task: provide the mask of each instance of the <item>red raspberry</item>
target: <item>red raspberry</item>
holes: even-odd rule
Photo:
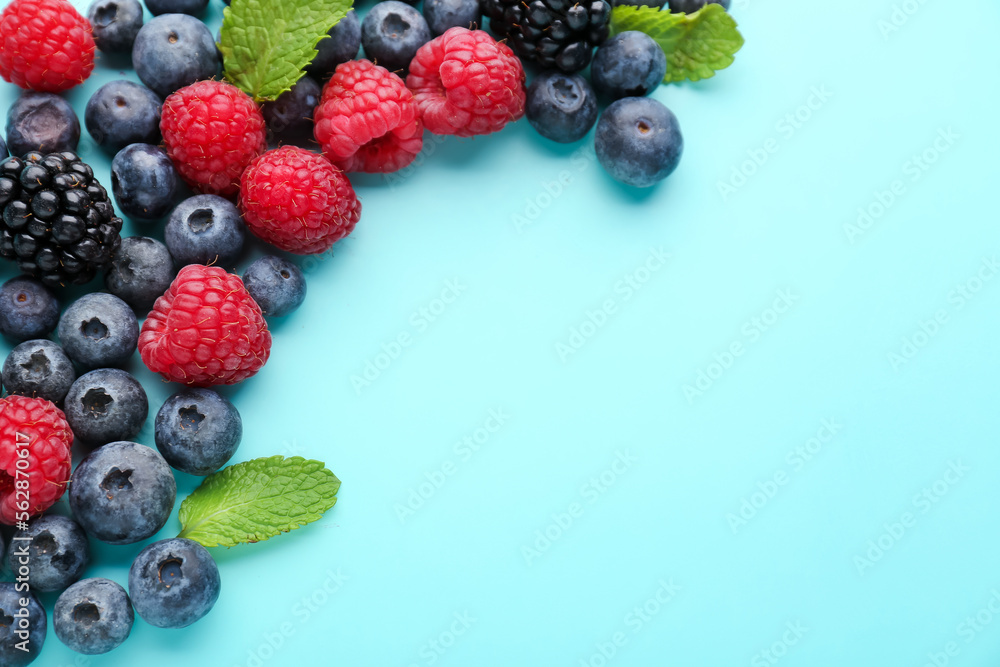
[[[248,228],[261,239],[289,252],[300,254],[322,253],[351,232],[360,218],[361,206],[347,177],[324,157],[294,146],[284,146],[267,152],[253,161],[243,173],[240,184],[240,207]]]
[[[48,400],[15,395],[0,399],[0,523],[11,525],[25,518],[23,512],[31,516],[40,514],[53,505],[66,491],[71,469],[71,448],[74,437],[62,411]],[[26,480],[27,488],[21,488]]]
[[[250,161],[266,149],[265,123],[261,111],[249,96],[233,85],[219,81],[205,80],[181,88],[167,97],[163,105],[160,126],[167,152],[181,176],[196,192],[228,196],[238,192],[240,175]]]
[[[314,136],[332,163],[347,172],[367,172],[386,173],[396,171],[410,164],[422,148],[422,127],[413,95],[399,76],[367,60],[357,60],[340,64],[323,90],[322,97],[315,114]]]
[[[66,0],[15,0],[0,13],[0,77],[20,87],[39,91],[60,92],[82,83],[91,73],[94,67],[95,44],[90,23]]]
[[[191,264],[182,268],[166,292],[158,298],[143,324],[138,342],[140,356],[148,368],[169,380],[192,386],[202,387],[221,384],[235,384],[257,373],[269,357],[271,338],[260,308],[250,295],[240,278],[218,267]]]
[[[502,129],[507,122],[523,117],[525,102],[525,75],[521,62],[506,44],[498,43],[485,31],[454,27],[419,48],[410,64],[407,86],[413,91],[424,126],[432,133],[465,136],[488,134]]]

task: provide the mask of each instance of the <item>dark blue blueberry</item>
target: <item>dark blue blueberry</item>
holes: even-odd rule
[[[171,256],[166,246],[157,240],[147,237],[127,237],[122,239],[120,247],[112,258],[110,269],[105,277],[105,284],[108,290],[139,311],[148,311],[158,297],[166,291],[176,274]]]
[[[673,113],[661,103],[648,97],[627,97],[612,103],[604,112],[598,122],[595,137],[595,149],[599,161],[612,177],[626,184],[638,187],[648,187],[669,176],[678,165],[683,149],[683,140],[677,119]]]
[[[54,515],[44,515],[29,522],[27,530],[18,530],[13,536],[7,564],[15,575],[21,574],[21,568],[26,568],[32,590],[51,592],[65,589],[80,578],[90,559],[90,551],[86,533],[75,521],[64,516]]]
[[[14,348],[3,363],[2,372],[3,385],[8,393],[43,398],[58,404],[63,400],[76,377],[76,372],[71,361],[60,346],[46,339],[24,341]]]
[[[591,66],[591,79],[598,94],[609,100],[616,100],[624,97],[645,96],[662,82],[667,66],[665,54],[657,43],[645,33],[637,31],[626,31],[616,35],[602,44],[596,51]]]
[[[333,72],[338,65],[356,58],[361,47],[361,25],[356,13],[352,8],[329,32],[329,38],[322,39],[316,46],[317,54],[307,69],[307,73],[320,80]]]
[[[413,7],[397,0],[385,0],[374,5],[363,20],[361,31],[364,49],[367,58],[391,71],[406,70],[419,47],[431,40],[430,30],[424,17]]]
[[[96,143],[113,154],[130,144],[139,143],[157,144],[160,140],[160,123],[162,100],[150,89],[132,81],[116,80],[103,85],[87,101],[84,118],[85,126]]]
[[[678,13],[694,13],[703,7],[707,4],[718,4],[722,5],[724,9],[728,10],[730,6],[730,0],[669,0],[669,7],[671,12]]]
[[[227,199],[214,195],[196,195],[185,200],[172,212],[164,230],[165,244],[179,267],[189,264],[207,264],[229,266],[234,263],[242,249],[246,234],[244,221],[237,207]]]
[[[113,581],[103,578],[89,578],[77,582],[65,590],[56,601],[53,612],[53,630],[62,643],[74,651],[88,656],[106,653],[122,644],[129,635],[134,621],[134,611],[125,589]]]
[[[113,195],[120,211],[130,218],[140,220],[156,220],[166,215],[174,205],[180,186],[180,178],[165,150],[159,147],[145,143],[134,143],[120,150],[112,160],[111,177]]]
[[[9,338],[19,341],[47,337],[56,327],[59,320],[60,305],[54,294],[38,280],[23,275],[9,280],[0,287],[0,333]]]
[[[26,91],[20,95],[10,107],[7,114],[6,136],[9,152],[15,156],[21,156],[32,151],[49,152],[76,151],[80,136],[80,125],[78,117],[69,102],[61,96],[46,92]]]
[[[143,24],[143,13],[141,4],[136,0],[97,0],[90,5],[88,18],[93,28],[93,37],[98,49],[106,53],[130,53],[135,39]]]
[[[209,0],[145,0],[146,8],[155,16],[171,13],[184,14],[195,16],[202,14],[207,6]]]
[[[25,667],[37,658],[44,645],[47,631],[46,612],[33,593],[18,590],[19,584],[12,582],[0,582],[0,665],[7,667]],[[24,614],[23,610],[27,610],[26,627],[22,627],[18,616]],[[21,605],[22,600],[27,602],[26,607]]]
[[[525,111],[529,123],[544,137],[562,143],[574,142],[585,136],[593,126],[597,118],[598,110],[596,95],[588,82],[580,75],[550,71],[537,76],[527,90]]]
[[[659,9],[663,8],[666,4],[668,0],[611,0],[613,6],[634,6],[638,7],[643,6],[647,6]]]
[[[65,351],[77,366],[84,370],[117,366],[123,365],[136,349],[139,332],[136,316],[129,306],[121,299],[111,294],[103,293],[90,293],[81,297],[67,308],[60,319],[57,333]]]
[[[164,458],[175,469],[194,475],[207,475],[220,469],[233,455],[239,446],[242,435],[242,420],[234,405],[225,398],[210,389],[186,388],[174,394],[162,405],[155,418],[155,443]]]
[[[303,273],[295,264],[275,256],[263,256],[252,263],[242,277],[248,291],[267,316],[276,317],[284,316],[300,306],[306,296],[306,283]]]
[[[164,526],[171,512],[176,496],[176,483],[170,467],[154,449],[137,443],[120,441],[107,444],[93,451],[81,461],[72,473],[69,494],[69,502],[74,516],[87,532],[102,541],[117,545],[134,543],[150,537]]]
[[[273,102],[264,103],[261,108],[268,129],[275,135],[286,137],[307,134],[311,138],[313,125],[312,117],[321,95],[321,87],[315,80],[308,76],[303,76],[293,85],[291,89],[282,94]]]
[[[139,79],[163,99],[180,88],[200,80],[212,78],[219,69],[219,55],[211,32],[200,20],[185,14],[165,14],[153,19],[143,26],[136,38],[132,52],[132,61]]]
[[[439,36],[452,27],[461,27],[469,29],[474,29],[482,23],[481,9],[478,0],[424,0],[423,14],[433,36]]]
[[[8,151],[6,143],[2,135],[0,135],[0,159],[8,157]]]
[[[110,442],[133,438],[140,432],[148,414],[148,400],[145,392],[137,380],[125,370],[106,368],[88,372],[78,378],[70,388],[64,400],[64,412],[68,423],[77,439],[89,445],[99,447]],[[82,518],[81,523],[90,528]]]
[[[188,626],[205,616],[212,608],[219,597],[221,582],[217,565],[208,550],[199,543],[183,538],[171,538],[150,544],[138,554],[132,564],[129,574],[129,593],[136,611],[144,620],[154,626],[164,628],[180,628]]]

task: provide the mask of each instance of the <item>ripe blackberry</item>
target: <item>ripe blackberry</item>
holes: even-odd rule
[[[17,261],[22,272],[37,277],[48,287],[86,283],[107,266],[120,244],[121,219],[116,216],[106,191],[94,177],[92,169],[71,152],[50,153],[28,152],[23,158],[11,157],[0,162],[0,257]]]
[[[578,2],[571,0],[480,0],[483,14],[490,19],[490,29],[499,38],[507,38],[507,43],[517,56],[525,61],[535,62],[544,69],[558,68],[564,72],[573,73],[585,68],[590,62],[593,48],[601,44],[608,36],[611,5],[607,0],[582,0]]]

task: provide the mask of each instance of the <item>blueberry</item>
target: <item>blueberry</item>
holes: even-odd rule
[[[93,28],[93,37],[98,49],[106,53],[130,53],[136,36],[143,25],[143,10],[138,0],[97,0],[90,5],[88,18]]]
[[[137,310],[148,311],[158,297],[166,291],[176,274],[171,256],[166,246],[157,240],[147,237],[127,237],[122,239],[120,246],[112,258],[110,268],[105,277],[105,283],[108,290]]]
[[[600,95],[609,100],[616,100],[624,97],[645,96],[660,84],[666,72],[667,65],[665,54],[657,43],[646,34],[638,31],[625,31],[604,42],[597,50],[591,65],[591,77],[594,88]]]
[[[90,551],[86,533],[75,521],[64,516],[54,515],[44,515],[29,522],[27,529],[17,531],[12,539],[12,547],[8,556],[8,564],[12,572],[17,573],[22,566],[28,569],[31,589],[46,592],[62,590],[69,586],[80,578],[90,559]]]
[[[80,462],[72,474],[69,492],[69,501],[73,514],[86,531],[101,541],[118,545],[135,543],[153,535],[164,526],[171,512],[176,496],[176,482],[169,466],[154,449],[137,443],[120,441],[107,444],[93,451]]]
[[[161,137],[159,128],[162,100],[150,89],[132,81],[116,80],[103,85],[90,97],[85,108],[84,121],[87,130],[98,145],[113,153],[132,143],[159,143]]]
[[[218,567],[208,550],[199,543],[183,538],[171,538],[150,544],[137,555],[129,571],[129,593],[137,613],[150,624],[162,628],[180,628],[185,627],[204,617],[212,608],[218,599],[221,583]]]
[[[0,333],[14,340],[20,341],[46,337],[55,329],[59,319],[60,304],[54,294],[38,280],[25,276],[19,276],[6,281],[0,288]]]
[[[82,654],[93,655],[106,653],[122,644],[129,635],[134,621],[134,610],[125,589],[113,581],[103,578],[89,578],[77,582],[65,590],[56,601],[53,613],[53,629],[60,641],[72,650]]]
[[[658,9],[662,9],[668,0],[611,0],[613,6],[634,6],[638,7],[643,6],[647,6]]]
[[[208,0],[145,0],[146,8],[155,16],[171,13],[184,14],[195,16],[203,13],[208,4]]]
[[[2,135],[0,135],[0,159],[6,158],[8,155],[8,151],[6,143]]]
[[[231,402],[211,389],[187,388],[174,394],[162,405],[155,418],[155,443],[164,459],[177,470],[194,475],[207,475],[220,469],[233,455],[239,446],[242,435],[242,421],[238,412]]]
[[[231,201],[215,195],[196,195],[185,200],[173,210],[164,230],[165,244],[180,267],[189,264],[210,264],[228,266],[234,263],[242,249],[246,234],[244,221],[238,208]]]
[[[529,123],[544,137],[562,143],[570,143],[581,139],[593,126],[597,118],[598,110],[596,96],[588,81],[578,74],[566,74],[556,71],[550,71],[537,76],[527,90],[525,111]]]
[[[77,366],[85,370],[123,365],[136,349],[139,332],[136,316],[125,302],[112,294],[92,293],[81,297],[66,309],[59,321],[58,335],[64,349]]]
[[[166,215],[174,205],[180,186],[180,178],[165,150],[147,143],[134,143],[120,150],[112,161],[111,175],[112,189],[115,200],[121,212],[133,219],[144,220],[156,220]]]
[[[71,386],[64,400],[64,414],[76,438],[87,444],[99,447],[107,443],[135,437],[140,432],[148,414],[148,400],[145,392],[137,380],[125,370],[106,368],[88,372],[78,378]]]
[[[305,278],[300,268],[289,261],[273,256],[263,256],[254,261],[242,275],[245,287],[261,308],[265,315],[271,317],[281,317],[297,309],[305,299],[306,291]]]
[[[3,385],[8,393],[43,398],[55,403],[61,403],[76,378],[76,373],[72,363],[61,347],[46,338],[22,342],[14,348],[3,363],[2,372]]]
[[[287,91],[283,93],[273,102],[267,102],[261,105],[261,110],[268,128],[274,135],[285,136],[295,136],[305,134],[311,137],[313,124],[312,117],[321,96],[321,87],[315,80],[308,76],[303,76]]]
[[[414,8],[397,0],[385,0],[374,5],[363,20],[361,31],[363,44],[366,56],[377,64],[391,71],[406,70],[419,47],[431,40],[430,30],[424,17]]]
[[[595,137],[596,154],[603,167],[617,180],[636,187],[648,187],[670,175],[678,165],[683,149],[683,140],[676,116],[660,102],[646,97],[627,97],[612,103],[604,112],[598,122]]]
[[[7,667],[25,667],[37,658],[44,644],[47,628],[46,612],[33,593],[18,589],[24,585],[13,582],[0,582],[0,665]],[[21,627],[20,617],[26,619],[26,627]],[[15,618],[20,619],[15,624]],[[25,636],[30,640],[25,642]],[[22,601],[27,603],[22,606]]]
[[[317,54],[306,70],[309,74],[319,79],[332,73],[339,64],[355,59],[358,54],[361,44],[361,25],[356,13],[352,8],[329,32],[329,38],[322,39],[316,46]]]
[[[472,29],[481,24],[481,10],[478,0],[425,0],[423,7],[423,14],[433,36],[439,36],[452,27],[460,27]]]
[[[164,14],[153,19],[143,26],[136,38],[132,52],[132,59],[136,73],[141,81],[163,99],[180,88],[200,80],[212,78],[219,69],[219,56],[215,42],[209,29],[200,20],[185,14]]]
[[[7,114],[6,133],[8,148],[12,156],[21,156],[32,151],[40,151],[44,153],[67,151],[76,151],[80,136],[80,125],[78,117],[69,102],[55,93],[27,91],[20,95],[10,107]]]
[[[724,9],[728,10],[730,6],[730,0],[669,0],[669,7],[671,12],[678,13],[694,13],[703,7],[707,4],[718,4],[722,5]]]

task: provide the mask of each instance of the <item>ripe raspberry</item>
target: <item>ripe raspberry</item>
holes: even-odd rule
[[[348,179],[324,157],[293,146],[284,146],[268,152],[254,160],[242,175],[240,186],[240,207],[247,225],[254,234],[281,249],[298,254],[311,254],[323,252],[352,231],[360,217],[361,206]]]
[[[525,74],[520,61],[505,44],[496,42],[486,31],[454,27],[420,47],[410,65],[407,86],[413,91],[424,126],[432,133],[465,136],[488,134],[502,129],[507,122],[523,117],[525,102]]]
[[[167,152],[179,174],[196,191],[203,194],[232,195],[238,191],[240,175],[250,161],[266,149],[265,123],[261,111],[249,96],[231,84],[219,81],[205,80],[183,87],[167,97],[163,105],[160,127]]]
[[[340,64],[323,90],[321,101],[316,110],[314,136],[332,163],[347,172],[387,173],[396,171],[410,164],[422,148],[422,127],[413,95],[399,76],[367,60],[357,60]]]
[[[71,469],[71,448],[74,437],[62,411],[48,400],[15,395],[0,399],[0,523],[13,526],[16,521],[24,519],[22,512],[27,512],[29,516],[38,515],[53,505],[66,491]],[[26,480],[28,488],[22,488]]]
[[[157,299],[142,327],[138,342],[139,354],[148,368],[169,380],[192,386],[202,387],[221,384],[235,384],[257,373],[269,357],[271,338],[260,308],[247,291],[240,278],[218,267],[190,264],[181,269],[167,291]]]
[[[90,23],[66,0],[15,0],[0,13],[0,77],[23,88],[48,92],[61,92],[82,83],[91,73],[94,67],[95,44]]]

